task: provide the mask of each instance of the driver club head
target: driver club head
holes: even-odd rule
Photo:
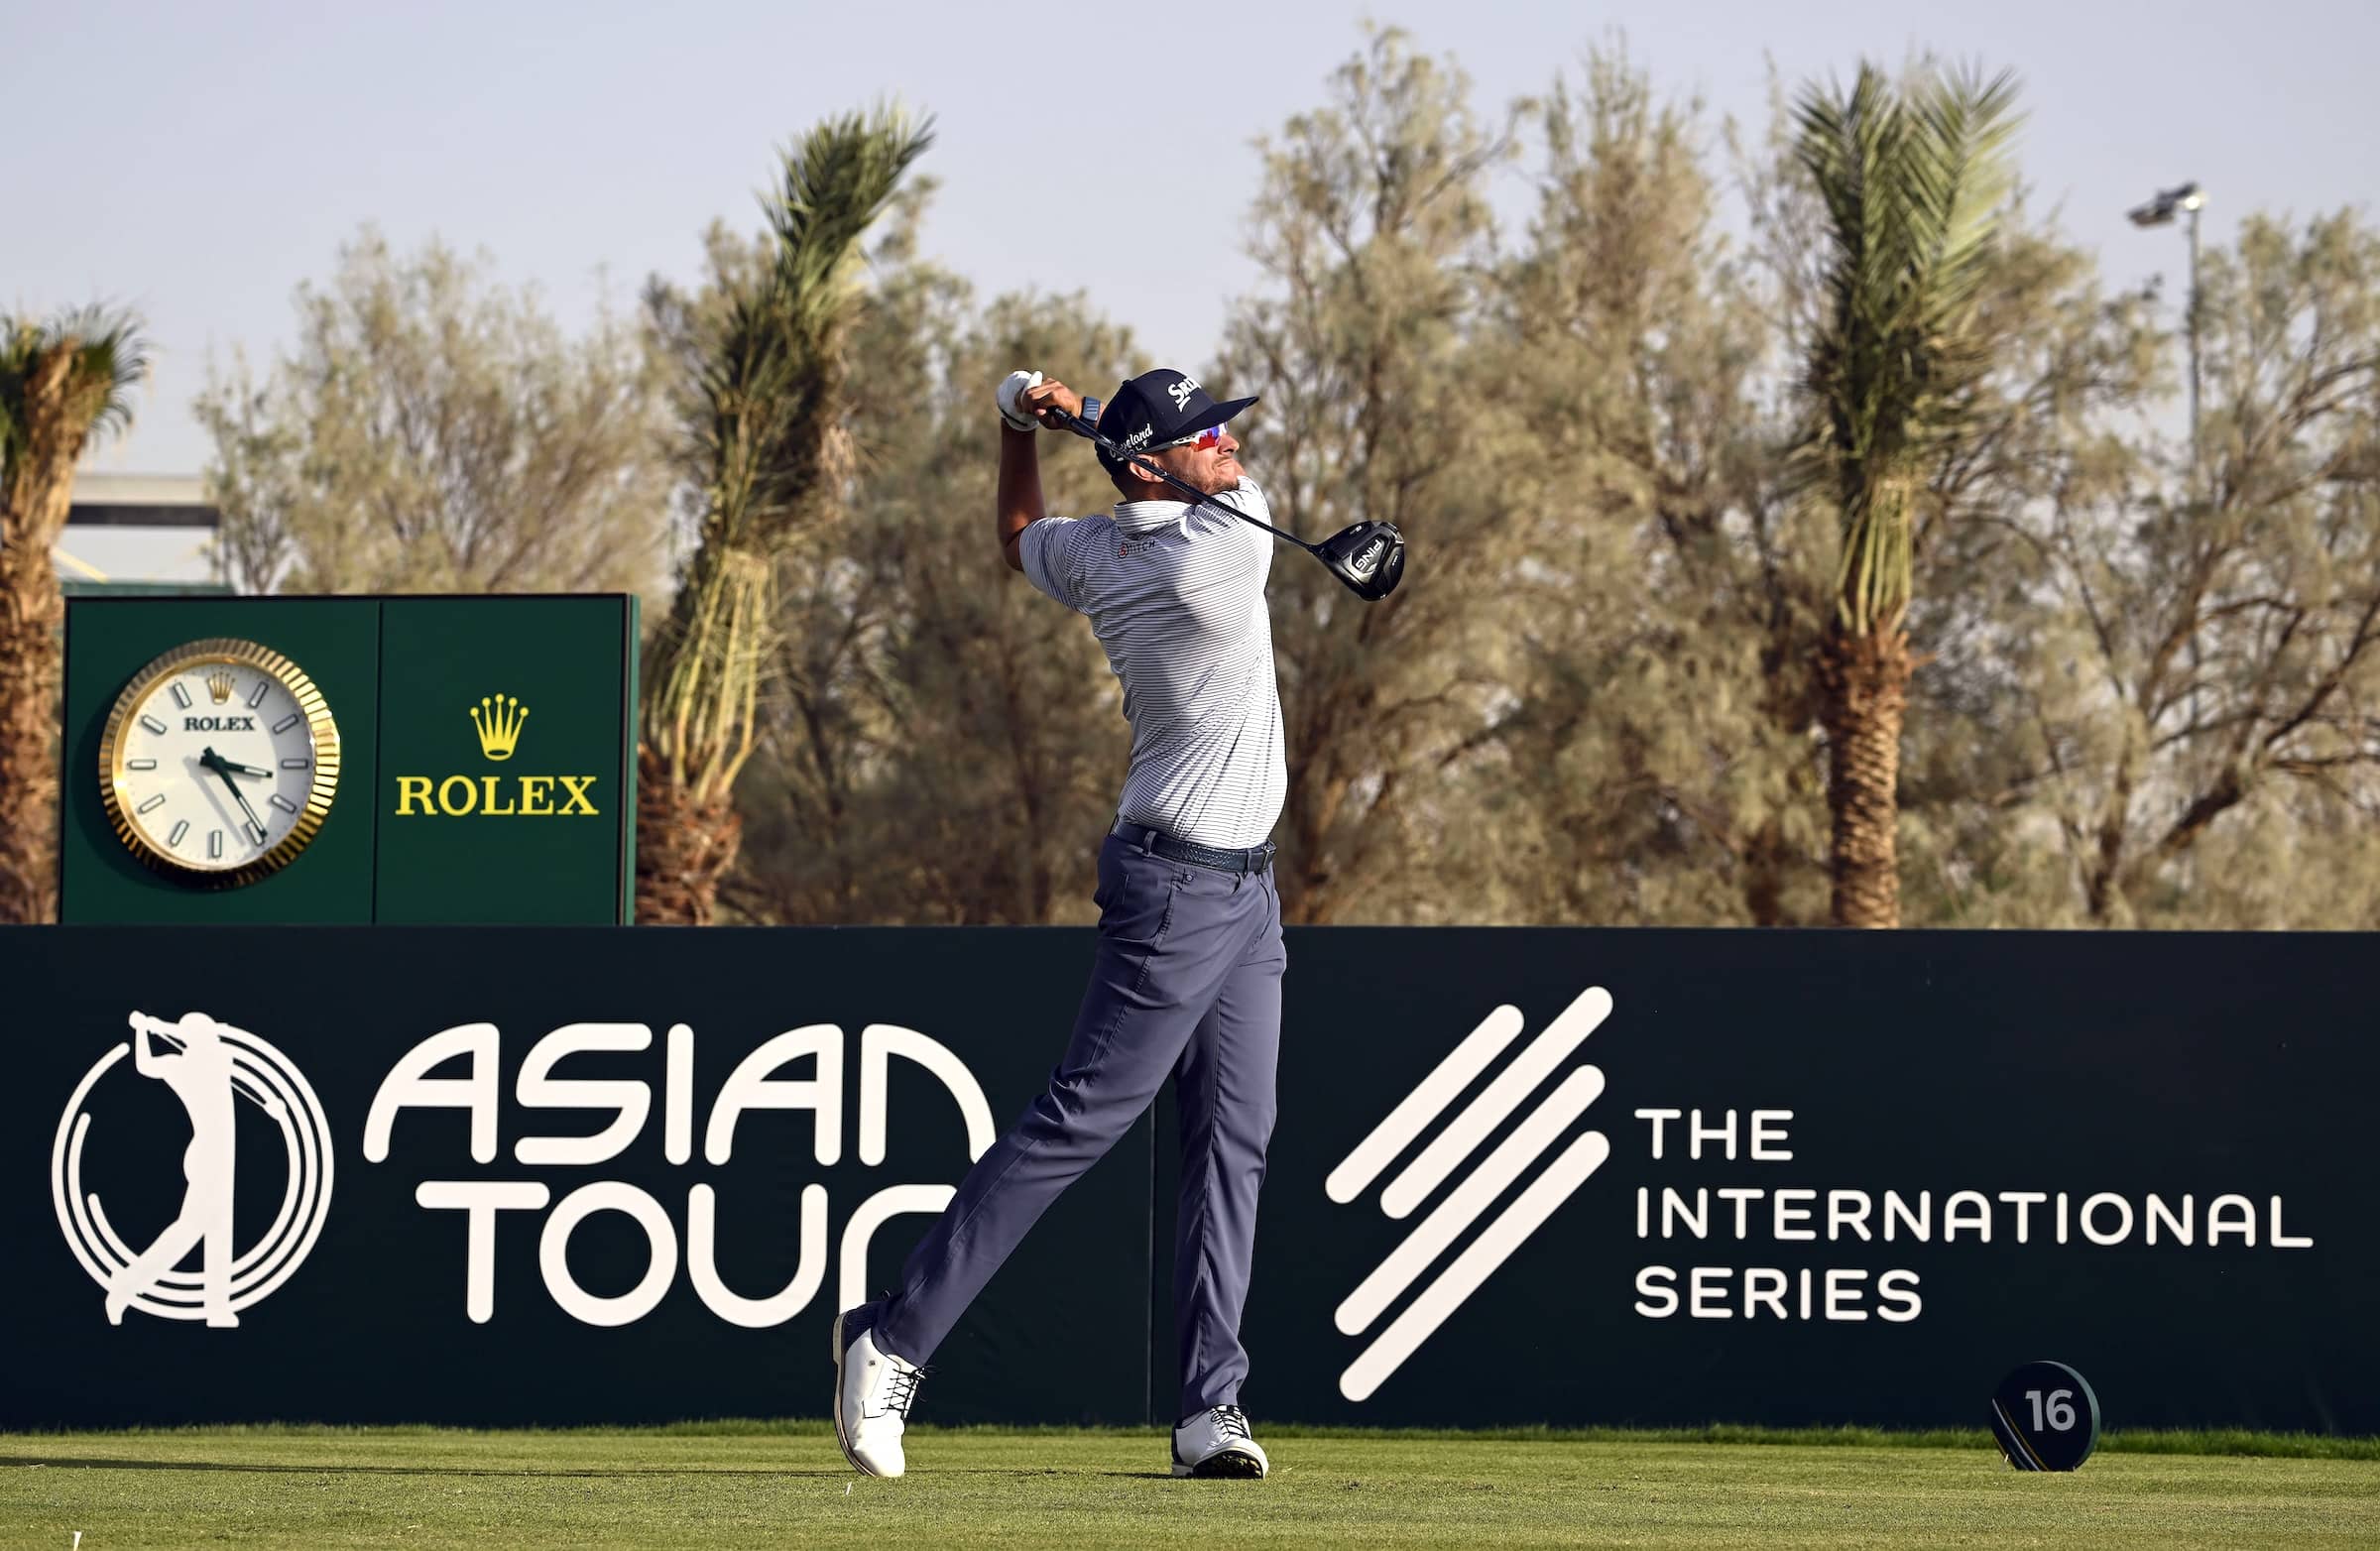
[[[1405,544],[1400,532],[1390,523],[1375,520],[1359,523],[1330,537],[1315,548],[1319,557],[1339,579],[1366,601],[1376,601],[1389,595],[1399,583],[1404,566]]]

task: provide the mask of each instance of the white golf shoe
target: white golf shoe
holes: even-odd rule
[[[1237,1405],[1225,1404],[1201,1412],[1175,1427],[1172,1438],[1172,1475],[1178,1477],[1237,1479],[1261,1479],[1268,1473],[1268,1460],[1262,1448],[1253,1441],[1247,1418]]]
[[[837,1370],[835,1420],[841,1450],[854,1468],[869,1476],[894,1478],[904,1474],[905,1462],[902,1440],[906,1417],[924,1371],[896,1356],[878,1349],[870,1330],[862,1330],[845,1344],[845,1314],[838,1314],[834,1324],[834,1352]]]

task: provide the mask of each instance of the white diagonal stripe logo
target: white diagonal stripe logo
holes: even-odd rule
[[[1402,1218],[1428,1197],[1576,1046],[1608,1015],[1612,1001],[1598,987],[1583,994],[1512,1061],[1383,1192],[1382,1207],[1391,1218]]]
[[[1363,1332],[1504,1191],[1603,1091],[1604,1081],[1599,1069],[1584,1066],[1573,1072],[1558,1090],[1435,1210],[1344,1301],[1335,1315],[1339,1330],[1352,1336]]]
[[[1600,1097],[1605,1083],[1600,1069],[1583,1065],[1573,1070],[1342,1302],[1334,1319],[1344,1334],[1357,1335],[1368,1329]],[[1601,1133],[1581,1133],[1388,1325],[1343,1373],[1341,1391],[1352,1401],[1366,1400],[1609,1155],[1608,1141]],[[1430,1196],[1611,1012],[1611,998],[1603,988],[1589,988],[1534,1039],[1385,1187],[1381,1207],[1390,1218],[1403,1218]],[[1519,1033],[1524,1023],[1518,1009],[1504,1005],[1486,1017],[1327,1177],[1326,1192],[1343,1205],[1359,1196]]]
[[[1325,1189],[1333,1201],[1344,1204],[1356,1199],[1397,1153],[1401,1151],[1472,1079],[1520,1032],[1525,1023],[1518,1009],[1507,1005],[1497,1008],[1421,1082],[1328,1176]]]

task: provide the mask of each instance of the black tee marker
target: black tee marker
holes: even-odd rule
[[[1990,1427],[1995,1440],[2010,1465],[2020,1471],[2075,1471],[2090,1456],[2098,1439],[2101,1418],[2094,1392],[2079,1372],[2064,1364],[2044,1361],[2022,1365],[2001,1381],[1990,1402]]]

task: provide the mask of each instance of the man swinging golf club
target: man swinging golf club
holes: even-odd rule
[[[1255,400],[1216,403],[1193,378],[1159,369],[1125,383],[1105,409],[1037,373],[1013,372],[996,393],[1004,422],[996,504],[997,535],[1007,561],[1042,592],[1088,616],[1122,685],[1132,750],[1116,820],[1098,855],[1099,949],[1072,1035],[1045,1091],[971,1169],[943,1214],[906,1259],[897,1289],[835,1320],[837,1438],[852,1465],[873,1476],[903,1474],[902,1428],[925,1365],[973,1299],[1054,1199],[1116,1143],[1172,1075],[1178,1087],[1182,1159],[1173,1291],[1181,1373],[1171,1460],[1175,1476],[1261,1478],[1269,1466],[1237,1402],[1250,1363],[1238,1336],[1250,1273],[1257,1201],[1275,1110],[1274,1083],[1285,955],[1269,834],[1285,798],[1284,737],[1265,596],[1271,541],[1248,521],[1267,516],[1264,494],[1243,474],[1227,422]],[[1034,439],[1039,425],[1097,428],[1101,461],[1123,497],[1111,514],[1074,520],[1045,516]]]

